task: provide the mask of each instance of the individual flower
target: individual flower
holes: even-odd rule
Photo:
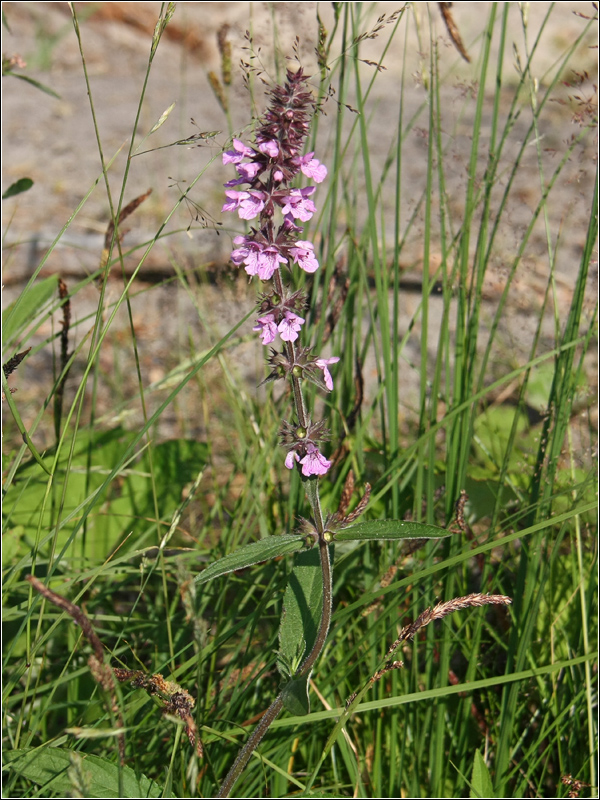
[[[307,454],[300,460],[300,464],[302,464],[302,473],[307,477],[314,475],[318,475],[320,476],[326,474],[332,463],[323,456],[315,445],[309,444],[307,447]]]
[[[316,366],[323,371],[323,376],[325,384],[329,391],[333,391],[333,380],[328,368],[329,365],[336,363],[340,361],[340,357],[333,357],[328,359],[317,359],[315,362]]]
[[[241,177],[239,182],[252,182],[256,176],[263,168],[262,164],[252,161],[250,162],[236,165],[236,169]]]
[[[257,275],[262,280],[270,280],[273,274],[279,267],[279,263],[287,263],[287,259],[283,257],[276,245],[264,247],[254,252],[250,257],[245,268],[249,275]]]
[[[286,311],[283,319],[279,324],[277,328],[283,341],[295,341],[298,337],[301,327],[305,320],[292,312]]]
[[[242,192],[231,190],[224,192],[229,199],[229,201],[223,205],[222,211],[232,211],[237,210],[240,218],[248,220],[254,219],[264,208],[266,195],[263,192],[254,190],[248,192],[243,190]]]
[[[286,201],[282,208],[282,213],[286,216],[290,216],[294,218],[298,218],[303,221],[308,221],[316,211],[316,207],[312,201],[308,199],[315,191],[315,187],[307,187],[300,189],[291,189],[285,199]]]
[[[287,469],[292,469],[296,461],[300,460],[299,456],[295,450],[290,450],[287,455],[284,463]]]
[[[278,330],[274,315],[273,314],[269,314],[257,319],[257,323],[253,330],[260,333],[263,345],[267,345],[271,343],[275,340]]]
[[[331,466],[331,462],[321,454],[316,446],[312,444],[308,444],[306,448],[307,452],[302,459],[295,450],[290,450],[285,460],[285,465],[288,469],[292,469],[295,463],[298,462],[302,465],[302,474],[306,477],[313,475],[325,475]]]
[[[262,280],[270,280],[281,263],[287,263],[287,259],[283,256],[276,245],[269,246],[245,236],[234,237],[234,243],[244,245],[231,253],[231,260],[237,266],[244,264],[247,274],[251,276],[257,275]]]
[[[245,246],[233,250],[230,256],[231,261],[238,267],[246,260],[249,255],[252,246],[256,246],[254,242],[245,236],[236,236],[233,240],[234,244],[240,244]]]
[[[314,152],[308,154],[297,159],[303,174],[313,179],[316,183],[320,183],[327,177],[327,168],[316,159],[313,158]]]
[[[289,253],[295,262],[302,269],[308,273],[314,273],[320,265],[314,255],[314,247],[312,243],[307,241],[298,240],[293,247],[289,248]]]
[[[233,144],[234,150],[223,153],[223,163],[224,165],[229,163],[238,164],[242,162],[243,158],[255,156],[254,150],[247,146],[241,140],[233,138]]]
[[[265,155],[269,156],[271,158],[275,159],[279,156],[280,152],[280,148],[279,143],[274,139],[262,141],[258,146],[258,150]]]

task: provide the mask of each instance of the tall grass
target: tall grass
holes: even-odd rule
[[[596,133],[595,101],[579,64],[596,20],[577,18],[579,32],[548,60],[548,33],[561,9],[549,4],[538,28],[509,4],[490,4],[476,40],[464,42],[472,63],[449,62],[435,6],[420,4],[380,17],[381,8],[346,2],[320,20],[314,90],[326,113],[315,118],[312,147],[329,170],[316,217],[303,235],[314,240],[321,268],[308,282],[307,338],[340,355],[334,392],[324,401],[335,465],[322,489],[323,506],[335,511],[348,473],[374,488],[366,518],[411,519],[447,527],[462,489],[467,491],[466,532],[411,553],[390,542],[335,545],[333,621],[326,648],[311,677],[311,713],[276,720],[236,787],[239,796],[568,796],[570,775],[582,797],[596,794],[596,651],[594,374],[589,355],[595,342],[597,306],[589,290],[597,231],[597,180],[589,180]],[[6,393],[4,531],[4,693],[5,797],[99,796],[101,784],[109,796],[214,796],[247,732],[277,694],[278,623],[291,560],[271,561],[197,587],[193,580],[206,565],[250,542],[294,530],[307,511],[300,477],[284,475],[276,436],[291,399],[270,385],[253,390],[264,378],[258,344],[248,335],[254,297],[223,265],[214,286],[171,255],[178,302],[196,308],[202,339],[182,334],[163,376],[152,382],[131,303],[151,302],[139,286],[140,270],[186,202],[182,195],[137,255],[137,267],[128,275],[119,238],[108,237],[108,263],[122,275],[118,300],[108,296],[105,268],[68,290],[71,306],[92,279],[98,284],[96,313],[73,327],[66,360],[59,360],[60,332],[41,337],[37,331],[50,312],[60,321],[65,299],[58,296],[57,277],[39,278],[69,219],[4,319],[5,362],[20,351],[57,352],[53,384],[24,410],[20,398],[27,361],[3,385]],[[162,675],[196,700],[188,716],[174,713],[173,686],[155,694],[127,683],[102,691],[87,662],[91,646],[69,615],[38,595],[25,578],[32,574],[85,610],[112,666]],[[370,684],[402,626],[437,602],[474,592],[510,595],[512,607],[466,610],[431,626],[398,654],[405,664]],[[132,157],[145,133],[139,123],[153,60],[172,11],[167,7],[155,31],[127,153]],[[129,157],[118,198],[104,182],[111,220],[118,222],[136,161]],[[216,155],[207,168],[188,180],[212,197]],[[127,343],[112,334],[120,307],[127,308]],[[212,311],[217,297],[230,309],[226,329]],[[261,109],[260,81],[249,71],[253,108]],[[186,740],[195,725],[204,747],[202,758]],[[343,711],[349,696],[369,687],[350,716]],[[107,175],[111,165],[96,124],[98,150]],[[572,134],[566,140],[555,132],[573,118]],[[85,36],[81,36],[82,80],[86,80]],[[278,39],[278,4],[271,20]],[[113,353],[113,375],[102,364]],[[419,51],[419,75],[409,72]],[[393,80],[380,68],[395,64]]]

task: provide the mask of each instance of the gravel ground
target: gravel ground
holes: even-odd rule
[[[10,31],[4,31],[3,54],[18,54],[28,63],[24,73],[50,87],[61,97],[55,98],[22,81],[6,77],[3,86],[3,189],[25,175],[34,179],[34,189],[4,203],[4,308],[18,294],[48,248],[102,172],[78,46],[67,3],[7,2],[2,5]],[[191,334],[201,350],[250,309],[255,294],[242,279],[232,283],[227,265],[234,230],[215,231],[211,220],[221,221],[222,183],[231,177],[217,158],[224,134],[195,148],[170,147],[133,159],[125,202],[152,187],[152,195],[129,220],[125,248],[148,241],[178,198],[180,189],[206,168],[192,196],[209,223],[193,222],[196,209],[182,206],[166,230],[170,235],[153,249],[137,281],[133,309],[143,370],[149,382],[161,380],[181,358]],[[200,131],[227,130],[227,122],[209,85],[208,72],[221,69],[216,34],[227,23],[235,67],[241,57],[247,58],[245,32],[249,29],[266,73],[274,76],[273,41],[287,54],[299,36],[298,53],[307,72],[315,72],[316,3],[181,2],[154,59],[138,129],[147,132],[169,105],[176,101],[175,111],[146,147],[158,147]],[[489,3],[453,3],[454,18],[473,63],[463,61],[449,40],[436,4],[416,3],[408,35],[406,82],[403,93],[405,119],[421,112],[403,147],[403,218],[407,221],[425,184],[427,122],[423,76],[428,64],[428,14],[437,33],[441,75],[445,75],[443,133],[448,149],[447,190],[455,220],[461,219],[475,102],[465,103],[473,89]],[[146,70],[150,39],[161,3],[77,3],[84,51],[105,159],[116,157],[108,175],[115,204],[126,165],[126,153]],[[566,167],[547,211],[553,243],[560,237],[556,274],[558,314],[563,318],[569,306],[589,216],[594,183],[597,141],[589,135]],[[109,212],[102,178],[47,259],[42,274],[59,273],[71,288],[98,267]],[[545,228],[541,219],[523,260],[499,338],[506,349],[506,362],[518,361],[530,341],[549,270]],[[519,171],[486,288],[490,306],[482,311],[483,325],[490,318],[509,265],[541,192],[536,147],[530,147]],[[371,116],[373,171],[382,170],[397,120],[404,47],[400,36],[385,57],[386,71],[378,75],[367,106]],[[581,16],[594,14],[591,3],[559,3],[551,15],[532,69],[542,90],[552,65],[585,26]],[[568,86],[560,84],[540,123],[545,178],[552,174],[571,136],[579,133]],[[128,318],[124,307],[113,325],[113,346],[101,355],[107,383],[100,394],[101,407],[109,414],[136,384],[122,373],[127,345]],[[417,307],[422,255],[422,222],[419,218],[402,252],[405,281],[402,316],[407,326]],[[52,355],[47,350],[36,352],[18,374],[21,402],[48,392]],[[568,68],[590,76],[577,91],[593,100],[598,61],[594,32],[579,48]],[[196,400],[183,394],[178,410],[162,421],[161,435],[199,435],[203,426],[193,422]],[[89,328],[99,294],[90,284],[73,299],[74,332],[80,342]],[[261,353],[252,337],[236,350],[234,363],[252,388],[262,373]],[[173,274],[173,261],[198,275],[200,312],[176,283],[142,291]],[[236,70],[230,111],[234,130],[244,129],[250,115],[249,96]],[[517,60],[510,47],[526,60],[518,4],[511,4],[507,63]],[[336,106],[330,102],[320,123],[321,145],[318,156],[326,163]],[[507,170],[531,119],[524,112],[513,129],[505,157]],[[536,2],[529,7],[529,34],[532,41],[550,4]],[[379,60],[385,39],[385,29],[378,38],[365,40],[360,54],[367,60]],[[377,2],[364,30],[401,6]],[[405,355],[409,363],[419,362],[418,324]],[[416,404],[417,369],[407,385],[406,409]],[[332,28],[332,9],[329,3],[317,5],[325,27]],[[57,329],[50,319],[37,333],[40,339]],[[550,314],[545,334],[551,347],[555,324]],[[109,297],[118,298],[120,281],[113,278]],[[507,68],[508,82],[517,80],[516,69]],[[134,268],[140,255],[127,259],[128,270]],[[262,103],[262,87],[258,84],[257,103]],[[573,74],[567,70],[563,81],[572,82]],[[597,291],[591,282],[590,303]],[[432,305],[432,320],[441,313]],[[390,217],[385,230],[394,230]],[[365,75],[374,70],[364,63]]]

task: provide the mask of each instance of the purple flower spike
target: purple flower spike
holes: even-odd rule
[[[226,201],[221,210],[237,212],[241,220],[257,220],[246,234],[234,236],[231,262],[264,282],[272,281],[273,286],[260,294],[258,317],[253,330],[259,334],[264,345],[271,345],[279,334],[285,346],[279,351],[272,349],[268,360],[272,370],[266,381],[286,379],[292,380],[298,423],[294,426],[283,422],[281,443],[286,449],[285,467],[292,469],[298,464],[304,477],[325,475],[332,464],[318,450],[320,442],[330,437],[323,421],[312,423],[300,397],[302,379],[310,380],[322,389],[333,390],[333,382],[328,366],[337,362],[340,358],[318,359],[311,354],[311,348],[300,346],[300,334],[305,320],[298,314],[308,305],[306,291],[295,291],[285,283],[280,266],[285,263],[291,272],[297,271],[292,263],[307,273],[315,273],[319,267],[313,244],[300,238],[303,226],[317,211],[311,198],[317,185],[327,178],[327,170],[312,152],[302,155],[312,116],[318,107],[307,86],[308,79],[301,68],[294,72],[288,69],[285,84],[273,88],[269,94],[269,107],[257,125],[252,147],[235,138],[231,147],[223,156],[223,164],[233,164],[238,175],[225,184]],[[292,188],[294,179],[305,175],[312,184],[303,188]]]
[[[333,364],[339,362],[340,358],[338,357],[333,357],[328,359],[317,359],[315,363],[317,367],[323,370],[323,375],[325,384],[329,391],[333,391],[333,382],[332,377],[328,369],[328,365]]]

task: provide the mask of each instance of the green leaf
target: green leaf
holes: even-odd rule
[[[310,673],[298,679],[294,678],[295,674],[303,660],[313,647],[317,634],[321,615],[322,601],[322,574],[318,548],[296,554],[294,561],[294,569],[290,577],[284,598],[284,604],[279,633],[279,644],[278,669],[284,678],[292,678],[285,688],[283,700],[287,710],[294,714],[303,715],[309,713],[308,684]]]
[[[470,793],[470,798],[493,798],[495,797],[493,784],[489,772],[488,768],[479,750],[477,750],[474,757]]]
[[[283,693],[283,701],[285,709],[295,716],[305,716],[310,713],[310,703],[308,691],[308,677],[291,680],[284,688]]]
[[[26,177],[20,179],[9,186],[7,190],[2,194],[2,199],[7,199],[14,196],[27,191],[32,187],[34,183],[31,178]]]
[[[301,535],[279,535],[267,537],[257,542],[247,545],[220,559],[209,566],[195,578],[195,583],[200,585],[228,573],[241,569],[281,556],[297,552],[305,547],[305,537]]]
[[[2,330],[3,352],[10,353],[10,347],[15,341],[17,337],[36,317],[56,292],[58,279],[57,275],[53,275],[37,283],[24,291],[15,303],[11,304],[3,315]]]
[[[389,520],[372,520],[354,525],[335,532],[334,537],[336,542],[347,541],[386,540],[393,540],[431,538],[442,538],[454,535],[446,529],[423,523],[409,521]]]
[[[7,77],[9,75],[24,81],[30,84],[36,88],[60,100],[60,95],[53,90],[47,86],[32,78],[28,76],[15,73],[16,72],[8,71],[3,74]]]
[[[126,766],[121,768],[106,759],[72,750],[59,748],[48,747],[44,748],[30,748],[4,752],[4,767],[36,784],[44,786],[45,796],[50,796],[49,791],[58,796],[73,797],[74,781],[79,778],[85,781],[85,796],[93,798],[112,798],[116,797],[133,798],[158,798],[164,796],[160,785]],[[119,788],[119,772],[122,780],[122,795]]]

